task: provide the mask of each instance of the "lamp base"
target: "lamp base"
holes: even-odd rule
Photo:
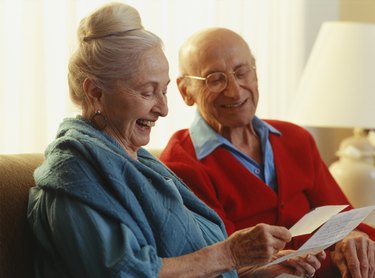
[[[375,164],[374,166],[375,149],[367,138],[366,133],[361,130],[355,130],[354,136],[346,139],[340,144],[340,148],[337,154],[339,156],[339,160],[333,163],[329,168],[331,173],[353,206],[353,207],[357,208],[366,206],[375,205]],[[365,223],[375,226],[375,213],[371,213],[365,220]]]

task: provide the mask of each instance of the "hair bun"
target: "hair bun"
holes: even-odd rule
[[[80,42],[86,42],[94,39],[117,36],[121,36],[129,32],[143,29],[140,15],[136,9],[128,5],[121,3],[112,3],[103,6],[95,11],[90,15],[81,20],[78,30],[78,38]]]

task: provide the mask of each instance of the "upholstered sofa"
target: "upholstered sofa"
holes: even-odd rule
[[[31,234],[26,217],[26,212],[29,188],[34,185],[33,174],[34,169],[43,162],[43,155],[39,153],[37,154],[28,154],[0,155],[0,277],[13,278],[33,278],[32,269],[32,247]]]
[[[34,154],[26,154],[0,155],[0,277],[9,278],[33,278],[32,265],[32,237],[26,216],[27,204],[29,188],[34,185],[33,170],[43,162],[43,154],[39,153]],[[150,150],[155,156],[159,156],[160,150]]]

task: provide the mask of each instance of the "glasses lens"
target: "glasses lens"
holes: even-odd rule
[[[250,72],[251,68],[246,66],[242,67],[241,67],[236,70],[234,74],[237,79],[238,80],[242,80],[247,78],[250,74]]]
[[[242,85],[246,85],[252,82],[255,78],[255,70],[252,68],[248,66],[243,66],[239,68],[234,72],[234,76],[235,76],[238,83],[238,84]]]
[[[225,89],[225,88],[227,84],[227,75],[221,72],[214,72],[216,73],[212,73],[207,76],[206,81],[207,87],[213,92],[220,92]]]

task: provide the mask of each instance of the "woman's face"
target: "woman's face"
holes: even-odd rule
[[[114,90],[102,95],[102,113],[107,119],[108,124],[105,131],[116,139],[129,152],[135,152],[141,147],[149,143],[151,129],[160,116],[162,117],[166,116],[168,112],[167,101],[167,87],[170,80],[168,71],[169,67],[168,62],[163,52],[160,48],[154,48],[145,52],[139,62],[139,67],[131,80],[118,81]]]

